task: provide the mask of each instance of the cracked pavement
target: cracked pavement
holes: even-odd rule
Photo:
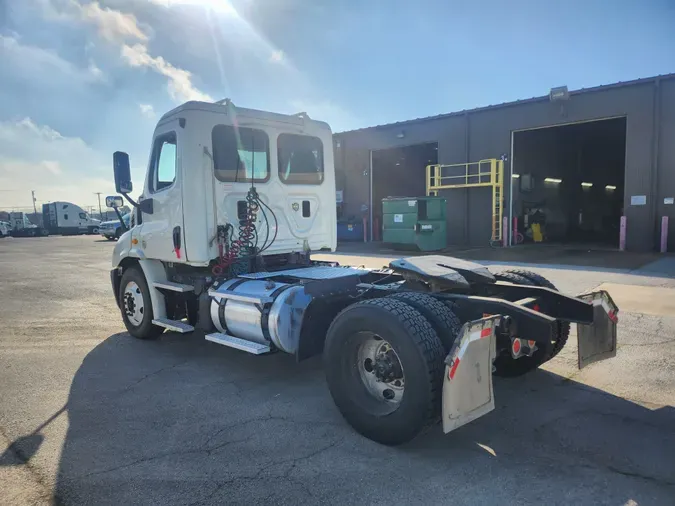
[[[495,381],[496,411],[446,436],[437,425],[405,447],[383,447],[355,434],[335,409],[325,384],[319,358],[300,363],[282,354],[255,357],[204,341],[202,336],[168,333],[156,342],[137,341],[126,334],[110,291],[108,272],[112,244],[90,236],[0,240],[0,504],[154,504],[171,505],[230,504],[446,504],[674,504],[675,492],[675,315],[634,313],[622,306],[617,357],[577,372],[575,334],[561,354],[542,369],[519,379]],[[579,293],[604,283],[675,289],[675,274],[649,270],[575,268],[533,267],[566,291]],[[340,262],[382,266],[383,258],[341,256]]]

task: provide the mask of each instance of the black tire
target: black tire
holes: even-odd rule
[[[502,281],[509,282],[514,284],[518,284],[532,286],[535,284],[526,278],[522,276],[509,271],[503,271],[505,272],[493,273],[494,276],[497,281]]]
[[[446,353],[449,352],[457,337],[462,325],[459,319],[451,309],[445,304],[439,300],[427,294],[418,292],[401,292],[387,296],[390,298],[401,300],[421,313],[429,322],[443,344]]]
[[[546,360],[549,360],[556,356],[563,348],[568,340],[570,332],[570,322],[558,322],[558,326],[552,349],[550,354]],[[506,273],[514,274],[525,278],[536,286],[548,288],[552,290],[558,291],[557,287],[546,278],[534,272],[520,269],[505,270]]]
[[[106,239],[110,241],[113,241],[117,239],[116,237],[110,236],[106,236]]]
[[[357,432],[374,441],[388,445],[396,445],[410,441],[426,427],[438,419],[440,413],[445,352],[442,343],[429,323],[420,312],[404,302],[388,298],[382,298],[359,302],[348,307],[335,318],[327,333],[324,350],[324,365],[328,387],[335,404],[345,419]],[[358,353],[361,344],[373,335],[384,336],[397,355],[405,375],[405,388],[399,404],[394,404],[375,397],[369,393],[361,377]]]
[[[164,332],[164,328],[156,326],[152,324],[153,317],[152,303],[147,282],[141,269],[137,266],[133,266],[126,269],[122,275],[118,297],[120,307],[123,320],[128,332],[133,336],[139,339],[148,340],[156,339]],[[132,281],[136,283],[141,292],[143,303],[143,316],[140,325],[134,325],[129,319],[126,313],[124,296],[125,288]]]
[[[494,375],[504,377],[515,377],[523,375],[537,368],[547,360],[545,350],[537,349],[531,357],[525,356],[515,359],[512,357],[510,348],[506,348],[501,350],[493,363],[495,368]],[[494,274],[495,279],[521,285],[534,286],[534,283],[522,276],[513,272],[506,271]]]

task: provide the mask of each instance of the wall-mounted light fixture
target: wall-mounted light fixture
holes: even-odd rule
[[[612,185],[606,185],[605,188],[607,190],[612,191],[616,190],[616,186]]]
[[[514,173],[512,174],[512,178],[520,178],[520,174]]]
[[[562,179],[552,178],[545,178],[544,181],[548,183],[558,184],[562,183]]]
[[[593,186],[593,183],[587,182],[582,182],[581,185],[583,187],[589,188]]]
[[[405,137],[405,133],[404,131],[400,131],[396,136],[397,138],[401,139]]]
[[[559,87],[555,87],[550,89],[549,96],[550,101],[563,101],[569,99],[569,92],[567,86],[561,86]]]

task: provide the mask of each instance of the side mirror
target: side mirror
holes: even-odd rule
[[[132,192],[133,188],[130,173],[130,167],[129,156],[127,153],[118,151],[113,154],[113,163],[116,191],[121,194],[127,194]]]
[[[123,205],[123,198],[118,196],[107,196],[105,200],[106,206],[106,207],[111,208],[121,208]]]

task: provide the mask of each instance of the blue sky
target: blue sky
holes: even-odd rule
[[[96,202],[95,192],[112,193],[111,152],[122,149],[130,153],[137,185],[142,179],[154,124],[160,114],[188,99],[218,99],[230,96],[237,105],[290,113],[303,110],[339,131],[542,95],[552,87],[564,84],[573,89],[675,72],[675,0],[636,0],[547,2],[535,0],[414,1],[392,0],[101,0],[0,0],[0,207],[30,206],[30,189],[35,189],[39,201],[70,200],[85,206]]]

